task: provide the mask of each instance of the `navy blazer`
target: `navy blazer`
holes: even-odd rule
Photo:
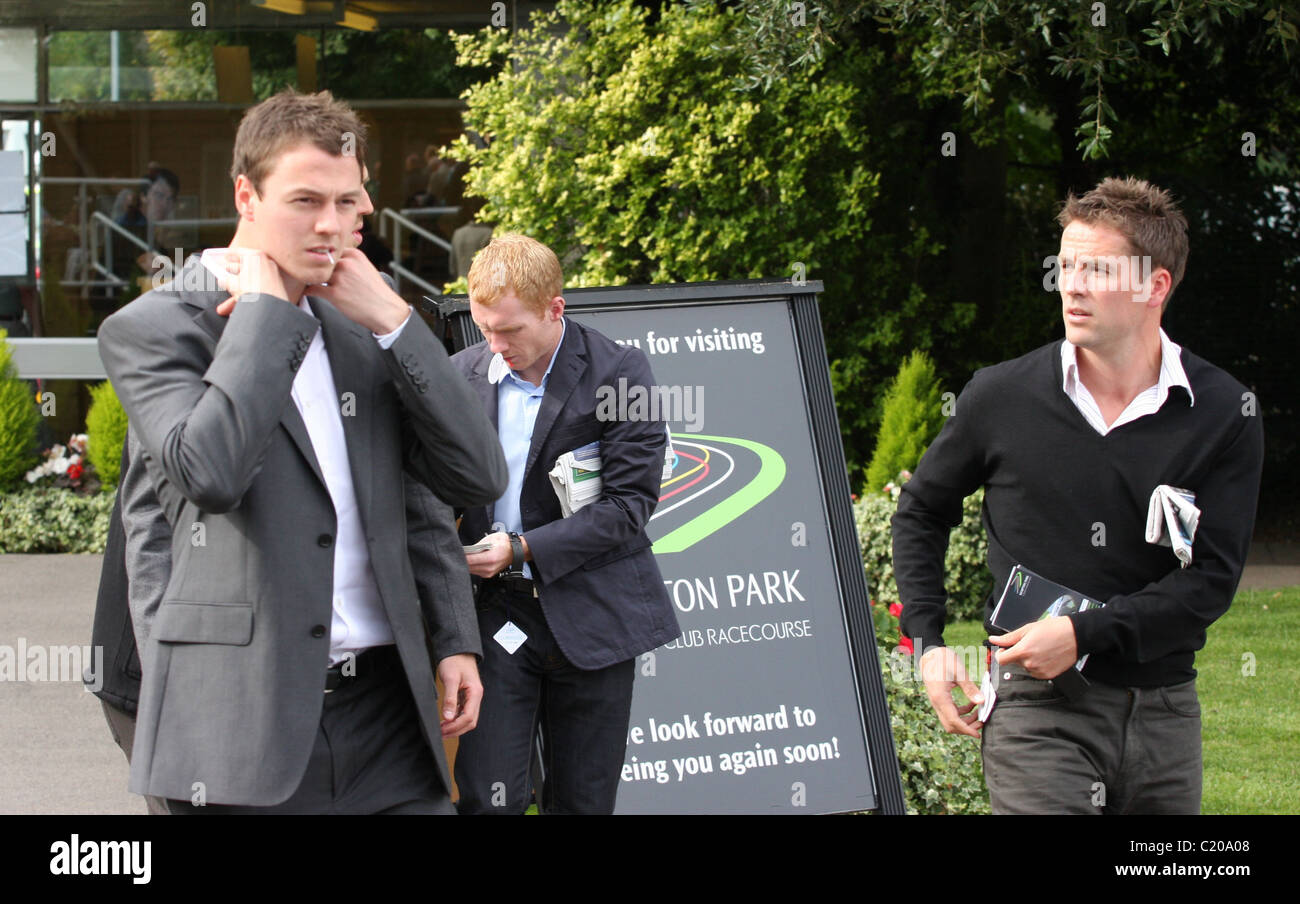
[[[618,345],[597,332],[569,319],[534,426],[520,498],[523,531],[533,557],[530,564],[547,624],[566,657],[579,668],[593,670],[621,662],[666,643],[681,633],[645,528],[658,502],[667,432],[661,420],[602,420],[597,418],[598,389],[603,386],[653,386],[653,376],[646,355],[636,347]],[[600,498],[565,519],[548,475],[559,456],[594,441],[601,442],[603,494]],[[497,386],[487,380],[488,367],[493,355],[483,341],[454,355],[451,362],[468,380],[495,427],[497,423]],[[462,541],[472,544],[491,531],[488,507],[467,509],[460,526]]]

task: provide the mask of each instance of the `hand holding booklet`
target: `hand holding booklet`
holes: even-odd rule
[[[1012,570],[1005,587],[990,620],[993,626],[1005,632],[1011,632],[1027,624],[1055,616],[1064,616],[1094,608],[1104,607],[1104,603],[1090,599],[1079,592],[1050,581],[1017,564]],[[1088,659],[1086,654],[1075,665],[1052,679],[1054,685],[1071,700],[1078,700],[1090,685],[1081,672]]]

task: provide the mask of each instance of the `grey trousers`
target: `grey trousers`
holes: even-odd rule
[[[1161,688],[1124,688],[1096,682],[1077,704],[1066,699],[1050,681],[1033,679],[1019,666],[1000,666],[995,662],[997,702],[982,732],[984,771],[994,814],[1165,814],[1194,815],[1200,812],[1202,777],[1200,710],[1194,680]]]
[[[293,815],[320,814],[455,815],[456,811],[441,778],[436,761],[421,728],[418,712],[395,647],[387,646],[369,650],[357,659],[356,678],[324,695],[322,713],[308,765],[298,788],[285,802],[268,806],[243,806],[212,803],[196,806],[190,801],[167,799],[171,815]]]

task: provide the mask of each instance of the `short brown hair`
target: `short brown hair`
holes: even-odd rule
[[[235,142],[231,172],[232,182],[241,174],[246,175],[260,196],[263,183],[281,154],[299,144],[309,144],[335,156],[356,156],[360,170],[364,172],[367,149],[366,126],[349,106],[333,98],[329,90],[307,95],[290,89],[281,92],[246,111],[240,123]]]
[[[1165,299],[1166,304],[1183,277],[1189,252],[1186,219],[1170,193],[1144,180],[1112,177],[1105,179],[1093,189],[1079,198],[1070,193],[1057,218],[1063,229],[1075,221],[1112,227],[1124,236],[1135,254],[1151,257],[1152,268],[1164,268],[1171,274],[1171,287]]]
[[[558,258],[548,246],[530,237],[514,232],[495,237],[475,256],[468,275],[468,293],[472,302],[490,307],[496,304],[504,293],[512,290],[527,307],[540,315],[544,313],[551,299],[561,294],[563,286],[562,270]]]

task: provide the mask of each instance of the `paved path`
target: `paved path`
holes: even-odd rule
[[[48,681],[0,681],[0,813],[93,814],[146,812],[143,799],[127,792],[127,760],[111,739],[98,698],[84,690],[80,680]],[[16,649],[22,638],[29,645],[89,645],[102,555],[65,555],[0,555],[0,643]]]
[[[1252,546],[1240,585],[1241,589],[1267,589],[1300,585],[1300,543],[1262,543]]]
[[[65,681],[0,681],[0,814],[70,814],[145,813],[144,800],[126,791],[127,763],[109,735],[98,699],[85,691],[75,674]],[[23,638],[27,645],[87,645],[90,640],[93,610],[102,556],[94,555],[0,555],[0,644],[16,649]],[[1300,544],[1267,544],[1253,549],[1242,582],[1242,588],[1265,588],[1300,585]]]

